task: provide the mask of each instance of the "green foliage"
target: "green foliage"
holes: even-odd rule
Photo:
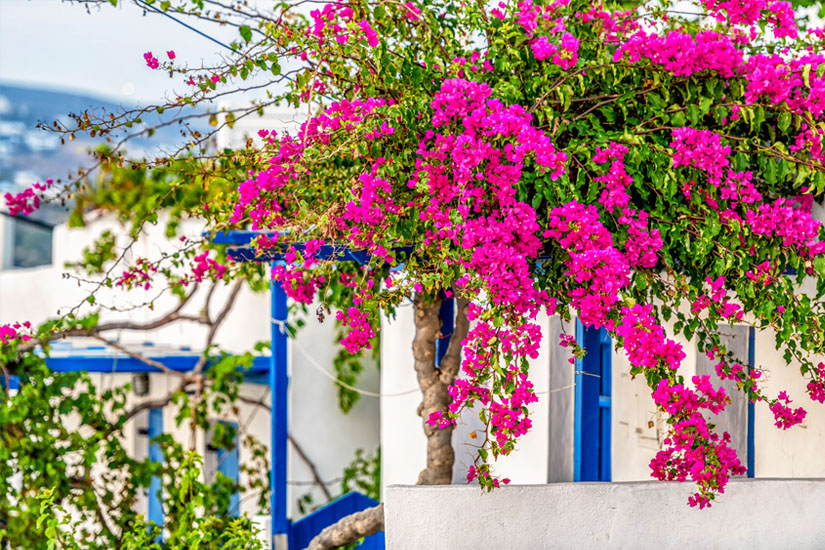
[[[379,447],[373,454],[367,454],[361,449],[356,450],[355,458],[344,470],[341,485],[341,493],[345,494],[351,491],[357,491],[375,500],[380,500],[381,484],[381,452]]]
[[[266,448],[249,434],[240,434],[223,423],[214,424],[214,448],[231,449],[238,440],[251,457],[244,466],[249,482],[242,488],[221,474],[209,483],[201,481],[201,457],[186,448],[167,433],[155,438],[164,456],[163,464],[133,458],[124,444],[125,431],[132,428],[142,405],[134,405],[130,384],[98,388],[88,373],[54,373],[47,368],[44,359],[32,353],[19,354],[0,344],[5,374],[19,376],[20,390],[15,394],[4,393],[0,406],[0,492],[6,497],[0,500],[0,540],[6,540],[11,548],[65,548],[75,550],[110,548],[208,549],[213,548],[261,548],[248,517],[233,519],[229,506],[231,494],[239,490],[259,490],[263,507],[268,497],[268,467]],[[200,400],[193,400],[182,388],[169,397],[178,406],[177,427],[192,420],[205,432],[211,425],[210,418],[233,412],[243,376],[237,368],[251,365],[251,355],[214,355]],[[133,510],[136,497],[148,489],[154,475],[162,479],[166,538],[155,547],[156,528]],[[94,327],[96,317],[75,320],[74,326]],[[39,329],[48,335],[55,325],[54,321]]]

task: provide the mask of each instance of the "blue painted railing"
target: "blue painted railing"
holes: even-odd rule
[[[378,505],[378,502],[358,492],[351,492],[327,504],[323,507],[292,524],[291,534],[289,544],[289,550],[301,550],[307,547],[310,541],[326,527],[333,524],[342,518],[356,512]],[[383,550],[385,546],[384,532],[380,532],[365,538],[357,548],[365,550]]]
[[[149,365],[138,359],[126,356],[108,354],[104,355],[99,355],[91,353],[86,354],[83,350],[77,350],[81,353],[64,356],[50,356],[45,358],[46,364],[50,369],[56,372],[126,373],[152,373],[163,372],[159,368]],[[149,359],[162,364],[170,370],[178,372],[186,372],[193,369],[201,357],[195,354],[154,356],[147,354]],[[270,357],[258,356],[253,359],[252,367],[248,369],[238,369],[251,375],[268,372]]]

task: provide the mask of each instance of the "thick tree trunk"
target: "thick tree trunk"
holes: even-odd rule
[[[418,294],[415,299],[415,334],[412,348],[416,373],[423,397],[417,412],[422,418],[424,432],[427,438],[427,467],[420,473],[417,484],[451,484],[454,459],[454,452],[451,441],[453,428],[438,429],[426,423],[431,413],[436,411],[447,412],[451,399],[447,388],[454,382],[460,368],[461,356],[461,344],[469,329],[467,314],[468,301],[458,299],[454,330],[447,350],[441,361],[440,368],[435,365],[436,341],[441,335],[441,321],[439,317],[441,302],[440,298]],[[332,550],[384,529],[383,504],[375,507],[345,517],[325,529],[311,541],[308,550]]]
[[[450,484],[452,480],[452,471],[455,457],[452,442],[453,427],[441,428],[429,425],[427,421],[433,412],[441,412],[446,415],[451,399],[447,388],[454,382],[460,366],[461,354],[461,344],[467,333],[468,325],[466,312],[467,304],[465,300],[459,300],[455,326],[448,349],[441,361],[440,368],[435,366],[436,341],[440,336],[441,322],[439,315],[441,299],[429,299],[419,294],[415,300],[415,318],[416,332],[413,344],[413,352],[418,382],[423,394],[418,413],[422,418],[422,426],[427,439],[427,466],[419,475],[418,484],[425,485]]]

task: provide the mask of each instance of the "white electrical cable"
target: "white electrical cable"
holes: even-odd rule
[[[408,395],[421,391],[417,388],[401,392],[391,393],[379,393],[366,390],[347,384],[325,369],[296,339],[291,339],[292,345],[300,351],[308,361],[310,365],[335,383],[343,387],[360,394],[372,397],[394,397]],[[286,334],[286,322],[272,318],[271,322],[279,327],[282,334]]]
[[[310,355],[308,351],[295,340],[291,342],[304,356],[312,366],[322,374],[327,377],[335,383],[343,387],[363,395],[374,397],[394,397],[408,395],[421,391],[419,388],[401,392],[391,393],[379,393],[361,389],[348,384],[342,381],[329,372],[322,366]]]
[[[300,345],[296,339],[291,339],[292,343],[304,356],[315,369],[335,383],[341,386],[363,395],[374,397],[394,397],[408,395],[421,391],[419,388],[401,392],[391,393],[379,393],[361,389],[350,385],[342,381],[336,377],[316,361],[304,347]],[[576,383],[546,391],[535,392],[536,395],[543,395],[550,394],[574,388]],[[282,333],[286,333],[286,322],[272,318],[271,322],[278,326]],[[575,371],[574,374],[581,374],[600,378],[600,375],[582,371]]]

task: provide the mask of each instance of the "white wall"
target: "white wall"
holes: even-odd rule
[[[473,486],[389,487],[386,492],[385,519],[387,549],[428,550],[436,548],[486,550],[525,550],[562,548],[591,549],[674,549],[695,548],[735,549],[822,549],[825,538],[825,480],[777,480],[734,480],[710,509],[689,508],[686,501],[691,491],[691,483],[638,482],[634,483],[562,483],[540,486],[511,486],[485,493]]]
[[[540,401],[530,406],[533,428],[519,443],[514,453],[497,461],[494,466],[495,473],[518,484],[573,481],[574,366],[568,362],[569,351],[558,346],[561,324],[558,318],[542,316],[543,339],[539,359],[531,362],[530,374]],[[809,415],[802,425],[783,432],[773,425],[773,416],[764,403],[756,404],[755,431],[755,471],[757,477],[825,477],[825,406],[811,401],[804,390],[805,384],[796,364],[785,367],[780,352],[773,348],[773,335],[769,332],[756,332],[756,365],[766,371],[764,387],[771,396],[786,388],[797,405],[804,405]],[[649,463],[661,448],[668,426],[664,417],[658,414],[649,389],[643,377],[630,378],[630,365],[623,350],[614,347],[612,357],[611,463],[613,481],[642,481],[651,479]],[[382,399],[381,435],[383,447],[383,486],[415,483],[426,462],[426,443],[416,411],[421,399],[420,391],[406,396],[388,395]],[[382,392],[389,394],[417,388],[411,349],[414,327],[411,308],[401,308],[395,320],[382,319]],[[463,484],[474,455],[470,433],[484,430],[475,411],[467,409],[460,418],[452,439],[456,454],[453,484]],[[673,338],[682,345],[686,356],[678,372],[689,382],[699,368],[708,369],[706,358],[698,353],[696,341],[672,336],[671,327],[667,327]],[[747,329],[742,326],[733,329],[722,327],[723,337],[743,360],[747,360]],[[739,418],[726,429],[743,435],[745,418]],[[746,444],[737,441],[742,463],[746,465]],[[746,404],[742,393],[732,393],[740,408]]]

